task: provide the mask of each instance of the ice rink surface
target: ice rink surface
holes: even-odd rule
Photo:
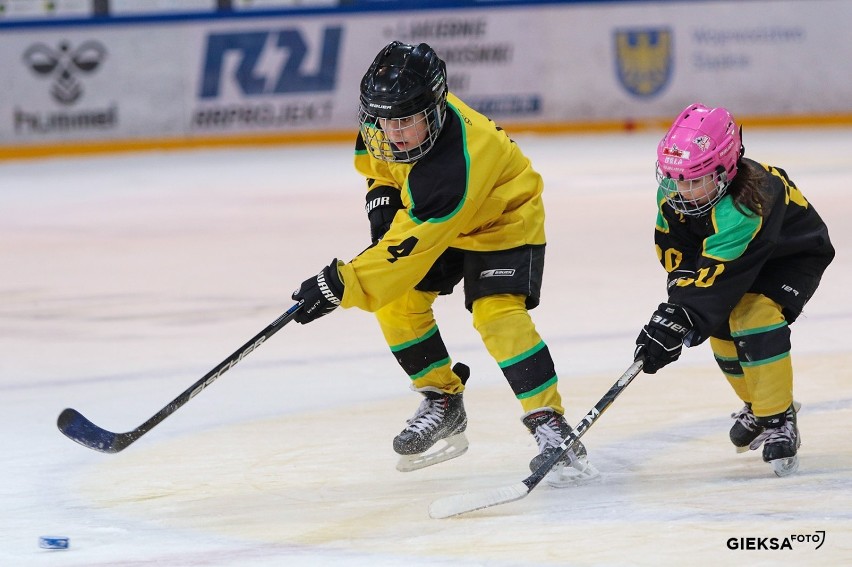
[[[419,403],[368,313],[343,309],[309,326],[289,325],[185,406],[120,454],[100,454],[69,441],[56,430],[56,417],[65,406],[77,409],[97,424],[119,433],[137,427],[290,307],[292,289],[335,257],[347,260],[368,244],[362,181],[352,169],[350,145],[204,151],[0,163],[0,447],[0,566],[403,566],[848,565],[852,564],[852,375],[850,365],[852,202],[852,129],[747,130],[744,136],[748,156],[784,168],[826,220],[839,254],[802,318],[791,328],[802,441],[799,474],[777,479],[756,451],[737,456],[727,438],[731,413],[741,406],[716,367],[707,344],[687,350],[680,361],[655,375],[640,375],[583,438],[592,460],[603,473],[599,483],[560,490],[542,485],[521,501],[442,521],[428,518],[428,503],[439,497],[525,479],[535,443],[520,423],[520,407],[472,328],[459,291],[435,304],[440,328],[453,357],[473,368],[465,397],[471,449],[461,458],[413,473],[397,473],[390,442]],[[577,423],[630,364],[634,338],[665,293],[665,277],[654,254],[654,152],[660,133],[560,137],[515,136],[546,181],[548,248],[542,306],[531,314],[555,358],[570,423]],[[69,551],[46,551],[36,547],[39,535],[69,536]]]

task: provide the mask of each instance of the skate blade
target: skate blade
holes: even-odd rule
[[[740,454],[745,453],[751,450],[750,446],[746,445],[748,446],[740,447],[735,447],[737,455],[738,454]]]
[[[443,439],[444,445],[435,450],[413,455],[404,455],[400,457],[396,467],[399,472],[409,472],[437,464],[460,456],[467,451],[469,444],[464,432],[462,432]]]
[[[574,459],[568,467],[563,463],[558,464],[545,476],[544,481],[549,485],[555,488],[562,488],[578,486],[588,484],[600,478],[600,471],[585,459]]]
[[[777,459],[769,462],[774,472],[779,477],[784,477],[793,474],[798,470],[799,464],[798,456],[795,456],[787,458]]]

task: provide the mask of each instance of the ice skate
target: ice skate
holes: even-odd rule
[[[731,414],[731,417],[736,420],[730,431],[729,437],[736,448],[737,453],[742,453],[750,450],[750,446],[761,433],[763,432],[764,428],[758,424],[757,419],[752,411],[750,403],[746,403],[740,411]],[[793,410],[797,413],[802,404],[794,400],[793,405]]]
[[[797,450],[801,444],[801,440],[797,426],[797,411],[801,406],[795,401],[785,412],[771,416],[757,418],[757,423],[764,429],[750,445],[750,449],[755,450],[763,444],[763,460],[771,465],[776,475],[782,477],[795,473],[798,469],[798,461]]]
[[[531,471],[536,471],[558,448],[572,430],[563,417],[549,408],[545,408],[528,413],[521,420],[535,438],[539,447],[539,454],[531,460],[529,466]],[[582,442],[578,441],[557,462],[544,479],[547,484],[559,488],[584,484],[598,478],[600,473],[588,460],[586,450]]]
[[[730,431],[729,436],[731,441],[736,448],[737,453],[747,452],[751,443],[761,434],[764,429],[757,424],[757,420],[752,411],[750,403],[746,403],[740,411],[731,414],[731,417],[736,420]]]
[[[423,468],[458,457],[465,453],[469,444],[464,433],[467,423],[462,394],[449,394],[433,388],[426,388],[420,391],[424,398],[413,417],[407,421],[408,425],[393,440],[393,449],[401,456],[397,464],[397,471],[408,472]],[[452,369],[465,383],[469,375],[469,368],[458,362]],[[434,447],[440,441],[441,445]]]

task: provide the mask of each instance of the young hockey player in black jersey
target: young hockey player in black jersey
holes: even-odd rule
[[[465,303],[487,349],[496,361],[524,410],[523,422],[537,440],[540,452],[529,465],[534,471],[571,431],[565,420],[554,363],[527,311],[538,305],[544,264],[545,235],[542,179],[512,140],[489,119],[471,109],[447,90],[445,64],[427,44],[413,46],[394,41],[381,50],[361,80],[360,129],[355,148],[355,168],[367,179],[366,207],[373,245],[347,263],[335,261],[304,282],[292,297],[305,303],[294,319],[305,325],[341,306],[374,311],[391,352],[424,400],[392,445],[400,456],[398,470],[414,470],[461,455],[469,446],[464,434],[467,422],[462,395],[469,370],[462,364],[453,365],[434,318],[432,306],[438,294],[448,294],[464,279]],[[579,442],[549,474],[548,482],[561,486],[598,475],[587,459],[585,449]]]
[[[732,442],[740,452],[763,447],[763,457],[780,477],[797,471],[800,439],[795,416],[800,404],[793,401],[790,327],[818,287],[822,274],[835,255],[825,224],[784,170],[745,158],[740,130],[728,110],[693,103],[680,114],[657,148],[658,211],[655,234],[657,256],[668,274],[668,295],[638,336],[635,357],[644,361],[644,371],[651,374],[680,357],[682,345],[695,346],[709,338],[716,362],[745,406],[732,416],[736,420],[729,434]]]

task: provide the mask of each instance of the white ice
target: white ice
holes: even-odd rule
[[[73,443],[56,430],[56,416],[71,406],[101,426],[120,433],[141,424],[291,306],[291,290],[334,258],[348,259],[368,244],[362,181],[352,169],[350,144],[144,154],[0,163],[0,448],[0,566],[177,566],[648,565],[852,565],[852,371],[850,365],[852,202],[852,129],[745,130],[747,155],[785,168],[828,223],[838,254],[813,301],[793,328],[796,398],[802,402],[800,472],[777,479],[756,451],[738,456],[727,439],[731,413],[741,406],[715,365],[707,345],[696,347],[658,375],[640,375],[583,438],[603,479],[590,486],[557,490],[541,485],[523,500],[447,520],[429,519],[428,503],[441,496],[516,483],[526,477],[535,444],[520,423],[520,407],[472,328],[460,292],[439,300],[435,311],[452,356],[473,368],[466,395],[471,448],[463,457],[417,472],[398,473],[390,441],[419,404],[368,313],[342,309],[309,326],[290,324],[178,411],[120,454],[101,454]],[[619,135],[514,136],[546,179],[548,250],[542,306],[531,312],[556,361],[570,422],[579,421],[630,364],[634,338],[666,291],[653,246],[655,132]],[[729,550],[729,539],[754,545],[791,542],[792,550]],[[69,536],[68,551],[39,550],[39,535]]]

